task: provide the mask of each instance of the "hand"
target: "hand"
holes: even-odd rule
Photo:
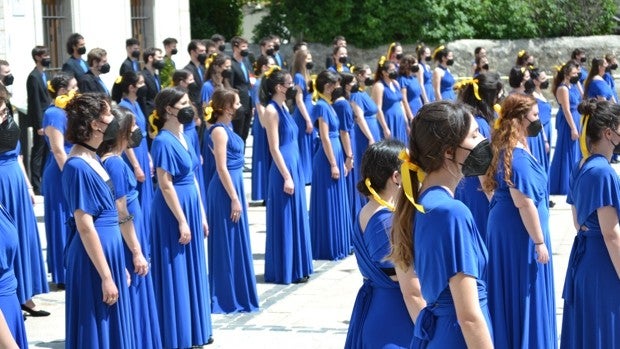
[[[285,178],[283,191],[287,194],[289,195],[293,195],[294,193],[294,183],[292,179],[290,178],[287,179],[286,180]]]
[[[28,193],[31,200],[31,202],[34,206],[36,203],[36,197],[34,193],[34,191],[32,187],[29,187],[28,189]]]
[[[203,233],[205,238],[207,238],[209,234],[209,229],[208,225],[207,220],[203,218],[202,223]]]
[[[148,272],[148,263],[142,253],[137,253],[133,255],[134,272],[138,274],[140,276],[145,276]]]
[[[571,132],[571,138],[573,141],[577,141],[579,138],[579,133],[576,129],[572,129]]]
[[[388,129],[384,129],[384,139],[388,139],[391,138],[391,131]]]
[[[347,157],[345,161],[345,176],[348,176],[348,173],[350,173],[354,166],[354,162],[352,157]]]
[[[543,244],[535,245],[535,249],[537,257],[537,262],[544,264],[548,263],[549,259],[549,254],[546,246],[543,242]]]
[[[102,280],[102,284],[103,302],[109,305],[112,305],[117,302],[119,295],[118,289],[111,276]]]
[[[155,174],[155,171],[153,166],[153,162],[151,157],[149,153],[149,167],[150,175],[152,178]]]
[[[306,124],[306,128],[305,132],[308,134],[311,134],[313,132],[314,128],[311,122],[309,121],[307,121]]]
[[[368,139],[368,145],[371,145],[375,143],[375,141],[373,137],[372,136],[370,137],[372,138]]]
[[[550,151],[550,145],[548,141],[546,141],[545,144],[545,153],[549,153]]]
[[[129,287],[131,284],[131,276],[128,270],[127,269],[126,267],[125,269],[125,273],[127,285]]]
[[[38,135],[42,136],[46,133],[44,133],[44,130],[45,129],[41,128],[36,131]]]
[[[184,245],[188,244],[191,240],[191,232],[187,223],[185,222],[184,222],[179,224],[179,232],[180,236],[179,240],[178,240],[180,244]]]
[[[338,166],[334,166],[336,165],[332,166],[331,167],[331,178],[337,180],[335,179],[339,179],[340,175],[340,172]]]
[[[240,202],[238,198],[237,198],[231,201],[231,215],[230,217],[233,222],[233,223],[237,223],[239,220],[241,216],[242,208]]]
[[[140,166],[136,166],[134,169],[134,173],[136,178],[139,182],[144,182],[145,180],[145,175]]]

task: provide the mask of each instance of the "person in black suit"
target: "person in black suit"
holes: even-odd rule
[[[119,71],[119,75],[123,75],[124,72],[132,70],[136,72],[140,72],[140,65],[139,61],[140,55],[140,48],[139,44],[140,44],[138,40],[134,38],[130,38],[126,40],[126,45],[127,57],[122,63]]]
[[[93,48],[88,54],[87,59],[89,67],[89,71],[78,79],[78,87],[80,92],[83,93],[89,92],[105,94],[109,96],[110,94],[108,89],[100,77],[101,74],[107,74],[110,70],[110,66],[107,62],[107,52],[101,48]]]
[[[142,71],[145,83],[145,87],[138,91],[138,101],[143,113],[147,118],[155,108],[154,101],[155,97],[162,87],[159,72],[165,65],[163,58],[163,53],[161,49],[157,48],[149,48],[143,52],[144,69]]]
[[[272,42],[274,54],[272,55],[277,65],[282,68],[285,69],[287,68],[287,63],[285,59],[281,56],[279,51],[281,46],[281,40],[279,36],[277,35],[270,35],[271,40]]]
[[[88,71],[88,67],[87,62],[82,59],[82,57],[86,52],[85,42],[83,36],[78,33],[73,33],[68,39],[66,44],[66,48],[67,52],[70,56],[65,62],[62,67],[62,71],[70,73],[77,79],[78,79]]]
[[[191,72],[194,77],[194,84],[189,85],[188,92],[189,97],[196,109],[197,110],[201,110],[200,93],[204,81],[206,70],[204,65],[207,58],[206,48],[203,42],[199,40],[191,40],[188,46],[188,52],[190,56],[190,62],[183,68]]]
[[[51,100],[47,90],[47,77],[44,69],[50,66],[51,61],[49,53],[47,48],[43,46],[37,46],[30,52],[35,63],[35,67],[28,76],[26,84],[27,92],[27,117],[23,125],[20,118],[21,133],[20,138],[25,138],[27,127],[33,127],[33,141],[30,160],[30,181],[35,194],[40,195],[42,174],[45,161],[49,152],[45,142],[42,121],[44,111],[50,105]],[[26,148],[26,142],[21,145]]]
[[[232,76],[231,83],[233,88],[237,90],[240,99],[241,107],[236,112],[236,116],[232,121],[234,132],[240,136],[245,143],[248,136],[251,123],[253,105],[250,96],[250,90],[251,86],[250,82],[251,64],[247,57],[249,55],[248,42],[246,39],[236,36],[231,39],[231,43],[233,51],[232,68]]]

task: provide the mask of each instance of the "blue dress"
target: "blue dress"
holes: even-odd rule
[[[611,89],[613,94],[616,101],[616,103],[620,103],[620,101],[618,98],[615,81],[613,75],[608,71],[603,75],[603,79],[608,83]]]
[[[208,104],[215,89],[212,80],[208,79],[203,85],[201,91],[201,104],[203,105]]]
[[[185,136],[188,140],[188,146],[192,147],[198,159],[194,166],[193,170],[196,176],[196,180],[198,181],[198,185],[200,190],[200,194],[203,206],[206,206],[206,189],[207,185],[205,184],[204,179],[203,168],[201,159],[201,149],[200,140],[196,126],[197,128],[195,121],[193,120],[189,123],[184,125],[184,132]],[[199,115],[202,115],[203,113],[199,111]]]
[[[354,232],[352,237],[357,264],[363,277],[363,284],[358,292],[353,309],[349,326],[345,348],[409,348],[413,338],[414,325],[407,310],[398,282],[393,280],[385,273],[383,269],[395,268],[392,263],[384,260],[390,250],[389,236],[392,223],[392,213],[386,209],[381,209],[370,218],[364,231],[362,231],[359,222],[359,217],[356,221]]]
[[[556,122],[557,138],[554,152],[550,167],[549,178],[551,195],[566,195],[569,188],[569,181],[570,173],[581,157],[581,153],[578,140],[573,141],[571,138],[571,130],[565,118],[561,105],[555,118]],[[581,100],[581,96],[576,85],[567,86],[564,84],[560,85],[567,87],[569,91],[569,106],[573,121],[577,128],[578,132],[581,132],[581,128],[580,115],[577,110],[577,106]]]
[[[351,249],[350,234],[352,227],[352,221],[347,193],[346,178],[344,174],[344,163],[345,157],[339,137],[339,120],[333,108],[322,98],[317,101],[313,109],[312,119],[316,124],[321,117],[328,127],[331,145],[340,174],[339,179],[331,179],[331,166],[327,158],[322,142],[319,143],[319,148],[314,155],[313,160],[312,188],[310,200],[310,223],[313,259],[322,260],[338,260],[347,257]]]
[[[551,113],[552,109],[551,105],[548,101],[536,98],[539,111],[539,118],[543,126],[543,130],[540,132],[544,132],[546,140],[551,147],[552,128],[551,130]],[[544,160],[542,161],[539,160],[543,166],[543,167],[549,175],[550,161],[550,152],[545,152]]]
[[[151,205],[154,193],[154,189],[153,180],[151,176],[151,172],[149,156],[149,151],[147,141],[147,121],[138,103],[133,103],[124,97],[118,105],[129,109],[135,116],[135,120],[136,124],[142,132],[143,138],[139,146],[132,148],[136,158],[140,165],[140,167],[145,175],[145,180],[142,182],[137,182],[137,190],[139,194],[139,204],[142,208],[141,223],[146,230],[150,230],[150,223]],[[124,153],[123,158],[133,171],[133,167]],[[150,240],[149,238],[143,248],[150,248]],[[143,253],[148,259],[150,255]]]
[[[335,101],[332,105],[339,119],[339,129],[340,131],[349,133],[350,143],[352,150],[352,155],[356,154],[354,140],[355,138],[354,129],[353,110],[348,100],[343,98]],[[363,207],[362,197],[357,190],[356,186],[359,179],[356,172],[352,170],[346,177],[346,183],[351,213],[351,217],[356,217],[358,212]],[[354,159],[354,166],[357,161],[361,161],[361,159]]]
[[[444,70],[444,74],[440,82],[440,92],[443,100],[452,100],[452,101],[456,100],[456,94],[453,88],[455,80],[449,69],[443,67],[439,65],[438,67],[443,70]]]
[[[427,213],[415,212],[414,230],[415,258],[414,264],[420,281],[422,294],[427,303],[418,316],[414,332],[419,345],[411,347],[432,349],[439,348],[466,348],[465,340],[457,320],[454,302],[449,286],[449,279],[460,273],[476,278],[480,306],[492,337],[493,333],[487,300],[487,266],[489,258],[485,244],[480,235],[470,212],[464,204],[453,198],[443,187],[430,187],[421,194],[419,201]]]
[[[43,259],[38,227],[33,205],[23,173],[19,163],[19,157],[21,146],[19,141],[15,149],[0,154],[0,202],[12,218],[17,229],[19,245],[14,263],[14,270],[17,281],[17,294],[20,304],[24,304],[35,295],[49,292],[46,272]]]
[[[545,134],[544,125],[542,130],[536,137],[527,137],[528,148],[533,156],[540,164],[543,168],[544,172],[548,174],[549,163],[548,158],[548,154],[545,149],[546,145],[545,137],[544,132]],[[542,125],[542,119],[541,122]]]
[[[605,157],[595,154],[587,159],[581,168],[577,168],[572,172],[570,190],[567,197],[567,202],[575,207],[578,222],[582,228],[577,233],[571,250],[563,292],[564,304],[561,337],[561,348],[620,348],[620,324],[617,320],[620,316],[620,283],[607,249],[598,219],[597,208],[612,206],[620,216],[620,183],[617,175]]]
[[[391,137],[400,141],[408,145],[407,123],[403,108],[401,104],[402,100],[402,95],[399,85],[390,83],[390,85],[386,84],[382,79],[380,83],[384,86],[382,101],[382,109],[386,123],[391,133]]]
[[[398,79],[401,89],[406,89],[408,102],[413,116],[415,116],[420,108],[422,107],[423,103],[421,95],[422,91],[417,76],[413,75],[405,76],[401,75]]]
[[[313,273],[309,220],[306,200],[305,181],[297,142],[298,138],[298,130],[297,126],[287,110],[280,107],[274,101],[270,102],[278,112],[279,122],[278,126],[279,148],[281,154],[295,186],[294,195],[289,195],[283,191],[284,180],[276,164],[272,162],[269,173],[269,186],[266,207],[266,236],[265,259],[265,281],[282,284],[289,284]]]
[[[589,84],[587,94],[587,98],[593,98],[602,97],[607,100],[611,100],[614,95],[610,86],[605,80],[600,79],[592,79]]]
[[[193,237],[188,245],[182,245],[178,242],[179,238],[178,222],[168,206],[160,189],[156,190],[152,205],[152,212],[158,213],[151,215],[152,253],[152,274],[160,328],[164,348],[186,348],[207,343],[212,334],[210,298],[203,237],[201,204],[196,187],[196,178],[193,170],[198,165],[199,161],[187,137],[185,138],[188,149],[184,148],[180,141],[168,130],[162,129],[153,142],[151,152],[155,168],[160,168],[171,175],[176,194]]]
[[[541,165],[525,149],[516,147],[513,151],[511,180],[515,188],[532,200],[536,207],[544,239],[550,258],[547,264],[537,263],[534,243],[528,234],[510,193],[508,184],[504,181],[503,154],[500,155],[498,170],[495,175],[498,185],[491,202],[487,231],[488,237],[487,243],[490,256],[488,283],[489,287],[489,305],[495,333],[495,348],[557,348],[557,339],[552,252],[549,228],[549,216],[547,184],[547,175]]]
[[[434,88],[432,82],[432,74],[433,72],[431,67],[427,64],[420,64],[421,69],[423,69],[423,78],[425,91],[429,102],[433,102],[435,99]]]
[[[134,341],[137,348],[162,348],[152,277],[150,272],[143,277],[134,272],[133,254],[124,242],[124,248],[127,270],[130,274],[131,282],[129,289],[129,293],[134,329],[140,329],[134,331]],[[133,216],[133,223],[136,235],[144,256],[149,260],[150,251],[148,249],[150,245],[150,236],[149,231],[143,224],[142,215],[137,188],[137,180],[131,167],[118,156],[112,156],[103,161],[103,165],[109,175],[114,187],[115,200],[125,197],[129,215]]]
[[[24,349],[28,349],[28,342],[25,330],[24,320],[16,292],[18,286],[18,282],[14,271],[15,260],[17,257],[19,246],[18,233],[12,217],[10,215],[0,203],[0,308],[10,331],[15,341],[20,348]]]
[[[313,160],[315,139],[317,138],[317,133],[314,129],[311,133],[306,133],[306,122],[298,108],[294,108],[293,117],[298,127],[299,132],[298,137],[298,141],[300,153],[300,161],[303,171],[305,180],[305,184],[310,184],[312,176],[312,162]],[[312,118],[312,110],[313,106],[312,99],[312,95],[308,90],[307,83],[303,75],[297,72],[294,77],[294,85],[303,92],[304,105],[310,118]]]
[[[66,348],[135,348],[134,331],[131,305],[125,271],[126,267],[122,236],[120,230],[111,181],[105,181],[84,159],[77,157],[70,157],[65,164],[62,174],[62,186],[69,210],[72,214],[79,209],[92,217],[98,238],[106,260],[119,293],[118,301],[110,306],[103,302],[102,281],[84,246],[80,234],[74,224],[70,227],[66,250]]]
[[[363,91],[359,91],[351,94],[351,101],[356,103],[363,111],[365,120],[372,135],[375,142],[381,141],[381,135],[382,133],[376,115],[378,111],[377,105],[367,93]],[[355,145],[355,158],[354,167],[359,179],[361,168],[361,164],[364,152],[366,151],[369,141],[364,134],[356,122],[354,133],[355,137],[354,141]]]
[[[64,248],[66,244],[68,235],[66,222],[71,215],[66,204],[62,187],[58,184],[61,180],[61,170],[50,150],[45,166],[42,179],[42,193],[44,197],[44,217],[47,247],[47,261],[48,271],[52,277],[52,282],[59,284],[65,284]],[[54,128],[64,135],[66,130],[67,124],[66,112],[60,108],[53,105],[44,111],[42,127],[45,129],[49,126]],[[65,140],[64,147],[66,154],[69,154],[72,144]],[[45,136],[46,144],[50,147],[49,138]]]
[[[212,151],[209,147],[209,142],[204,139],[207,134],[203,134],[203,138],[201,144],[202,166],[203,183],[205,184],[203,195],[203,201],[206,208],[206,200],[208,185],[212,177],[216,171],[215,166],[215,162]],[[207,80],[204,84],[202,89],[201,96],[203,103],[208,103],[210,100],[215,88],[214,88],[211,80]]]
[[[252,151],[251,200],[256,201],[266,200],[267,194],[268,174],[271,162],[271,156],[269,150],[266,131],[259,121],[258,112],[258,108],[254,108],[254,118],[252,124],[253,146]],[[251,95],[252,95],[254,105],[260,105],[259,97],[260,83],[261,79],[257,79],[257,81],[253,87]]]
[[[480,235],[485,243],[487,240],[487,224],[489,212],[489,200],[486,195],[482,190],[482,185],[478,176],[462,178],[455,191],[455,198],[463,202],[468,207],[472,214]],[[475,119],[478,125],[480,134],[490,141],[491,141],[491,131],[490,126],[486,119],[479,115],[475,115]]]
[[[206,211],[211,233],[208,239],[208,253],[209,281],[211,289],[212,312],[217,313],[251,312],[260,308],[257,294],[250,239],[244,187],[243,181],[244,147],[243,139],[234,132],[230,126],[222,123],[216,123],[210,130],[208,142],[213,149],[211,134],[215,128],[222,127],[229,137],[226,146],[226,167],[240,202],[242,213],[238,222],[234,223],[231,219],[231,200],[217,172],[213,175],[208,188],[209,193]]]

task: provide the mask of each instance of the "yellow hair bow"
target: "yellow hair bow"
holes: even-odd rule
[[[456,89],[460,89],[465,87],[466,86],[471,84],[473,86],[474,92],[474,96],[475,96],[477,100],[481,101],[482,100],[479,94],[479,90],[478,79],[466,79],[457,83],[455,86]]]
[[[392,42],[389,46],[388,48],[387,55],[388,59],[391,56],[392,52],[392,51],[395,47],[396,46],[396,42]]]
[[[495,104],[493,107],[495,111],[498,115],[494,122],[494,129],[497,130],[500,128],[501,118],[501,111],[502,109],[500,105],[499,104]]]
[[[357,69],[357,66],[353,66],[355,65],[351,66],[350,65],[350,69],[349,67],[351,73],[355,73]]]
[[[436,55],[441,51],[445,49],[445,47],[446,46],[442,45],[438,47],[433,51],[432,58],[435,59]]]
[[[583,158],[588,158],[590,155],[590,153],[587,146],[587,139],[586,132],[590,116],[589,114],[585,114],[582,120],[582,132],[580,136],[579,141],[580,148]]]
[[[64,109],[65,109],[68,103],[76,96],[76,92],[75,90],[71,90],[66,94],[57,96],[54,100],[54,105],[59,108]]]
[[[159,114],[158,116],[157,110],[153,110],[153,112],[148,116],[149,123],[153,131],[152,130],[152,135],[154,136],[158,134],[159,130],[157,126],[155,124],[155,120],[158,120],[159,118]]]
[[[521,73],[524,74],[526,70],[526,68],[525,67],[521,67]]]
[[[56,92],[53,87],[50,80],[48,80],[47,83],[47,87],[48,91],[53,92],[51,93],[55,93]]]
[[[518,53],[518,57],[521,58],[523,57],[526,51],[524,50],[520,50]]]
[[[381,56],[378,63],[380,67],[384,67],[383,66],[387,59],[386,56]]]
[[[205,67],[208,69],[211,64],[217,56],[217,53],[212,53],[207,59],[205,62]]]
[[[123,78],[121,77],[123,76],[118,76],[115,81],[115,84],[119,84],[121,83]]]
[[[402,150],[399,155],[399,159],[403,160],[403,163],[401,165],[401,173],[404,193],[407,198],[414,206],[420,213],[425,213],[424,207],[421,205],[416,203],[413,197],[413,190],[411,182],[410,171],[415,172],[419,183],[422,183],[426,175],[419,166],[411,162],[408,154],[406,150]]]
[[[382,199],[379,195],[372,187],[371,183],[370,178],[366,178],[365,180],[365,184],[367,188],[371,194],[374,200],[382,206],[393,212],[395,211],[395,209],[394,205]]]
[[[558,65],[554,66],[554,67],[557,72],[560,72],[563,68],[565,64],[561,64],[563,65]]]
[[[270,78],[272,73],[273,74],[275,71],[279,71],[282,69],[279,66],[274,64],[263,74],[268,78]]]
[[[212,100],[210,100],[207,106],[207,107],[204,108],[204,120],[207,121],[211,119],[212,115],[214,110],[212,106]]]

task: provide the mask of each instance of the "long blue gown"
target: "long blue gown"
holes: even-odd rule
[[[339,260],[349,255],[351,245],[350,240],[350,232],[352,228],[352,223],[347,193],[346,180],[344,173],[344,154],[339,135],[339,120],[333,108],[321,97],[314,106],[312,116],[313,122],[317,124],[320,117],[328,126],[331,147],[340,173],[339,179],[331,179],[331,166],[327,158],[322,142],[319,143],[319,148],[314,155],[313,160],[312,188],[310,200],[310,223],[313,260]]]
[[[432,82],[432,73],[433,73],[432,69],[429,65],[424,63],[425,64],[420,64],[421,69],[423,69],[423,78],[425,91],[429,102],[433,102],[435,100],[434,89]]]
[[[416,212],[414,224],[415,258],[414,264],[420,281],[422,294],[428,305],[418,315],[414,332],[419,344],[413,343],[412,348],[442,349],[447,348],[466,348],[464,337],[456,316],[456,311],[449,285],[450,278],[460,273],[476,278],[480,306],[492,337],[493,333],[487,300],[487,266],[490,261],[485,244],[477,229],[469,209],[461,202],[453,198],[445,188],[434,186],[423,192],[419,200],[426,213]]]
[[[47,276],[44,265],[38,227],[32,203],[22,169],[19,163],[19,157],[21,146],[19,141],[15,149],[0,154],[0,202],[11,216],[17,229],[19,240],[18,250],[14,262],[14,270],[17,281],[17,294],[20,304],[24,304],[35,295],[49,292],[47,281]]]
[[[64,248],[66,244],[68,235],[66,222],[70,215],[64,196],[62,189],[58,184],[61,180],[61,170],[51,151],[46,161],[42,182],[42,193],[44,197],[44,217],[47,247],[47,261],[48,271],[52,277],[52,282],[59,284],[65,284]],[[50,126],[54,128],[64,135],[66,130],[67,124],[66,112],[61,108],[51,105],[44,113],[42,126],[44,129]],[[66,154],[70,152],[72,144],[65,140],[64,147]],[[46,144],[50,147],[49,138],[45,136]]]
[[[226,146],[226,168],[241,204],[241,214],[238,222],[234,223],[231,218],[231,200],[217,172],[213,176],[208,188],[209,193],[206,209],[210,232],[208,243],[208,253],[209,281],[211,289],[212,312],[218,313],[252,312],[259,308],[250,239],[245,194],[243,183],[244,145],[242,138],[232,131],[231,125],[216,122],[210,130],[208,141],[213,149],[213,144],[211,136],[213,130],[219,127],[223,128],[229,137]]]
[[[162,348],[152,277],[150,272],[143,277],[134,272],[133,254],[124,242],[124,250],[127,269],[130,274],[131,282],[129,289],[129,293],[134,329],[140,329],[133,332],[136,348]],[[112,156],[103,161],[103,165],[110,177],[114,186],[115,200],[125,197],[129,215],[133,215],[133,223],[137,239],[142,249],[143,254],[148,262],[150,254],[150,233],[143,224],[142,215],[137,188],[137,180],[131,167],[125,163],[120,156]]]
[[[421,95],[422,92],[420,84],[416,75],[402,76],[402,75],[397,79],[402,89],[406,89],[407,93],[407,101],[412,113],[414,117],[421,107],[422,107],[423,103]]]
[[[298,147],[298,127],[286,109],[279,107],[274,101],[270,102],[278,112],[279,122],[278,126],[279,148],[281,154],[295,186],[293,195],[289,195],[283,191],[284,180],[276,164],[272,162],[269,173],[269,186],[266,207],[266,220],[265,275],[265,281],[282,284],[289,284],[312,274],[313,270],[309,221],[304,184],[305,180]]]
[[[455,80],[449,69],[441,66],[437,66],[441,69],[444,70],[444,74],[440,82],[440,92],[443,100],[452,100],[452,101],[456,100],[456,94],[453,88]]]
[[[376,116],[378,109],[377,105],[365,91],[359,91],[351,93],[351,101],[356,103],[363,111],[365,120],[372,135],[375,142],[381,141],[381,130]],[[357,123],[355,125],[355,140],[354,138],[355,146],[355,159],[354,166],[359,178],[361,168],[361,164],[364,152],[366,151],[369,141],[364,134]]]
[[[362,231],[359,222],[359,217],[356,221],[354,232],[352,237],[357,264],[364,279],[363,284],[358,292],[353,309],[349,326],[345,348],[409,348],[413,338],[414,326],[406,307],[398,282],[393,280],[385,273],[383,269],[395,268],[392,263],[384,260],[390,250],[389,235],[392,223],[392,213],[386,209],[381,209],[370,218],[364,231]]]
[[[207,194],[206,191],[213,175],[215,174],[215,162],[212,151],[209,147],[209,143],[206,139],[208,131],[205,131],[201,144],[202,167],[203,181],[205,184],[205,192],[203,196],[204,204],[206,208],[206,198]],[[208,103],[211,99],[212,94],[215,90],[211,80],[207,80],[204,84],[201,93],[202,103]]]
[[[207,185],[204,180],[203,168],[201,158],[201,149],[200,140],[196,126],[195,120],[192,120],[191,122],[184,125],[184,132],[185,136],[188,140],[188,145],[193,148],[198,160],[194,165],[193,171],[195,172],[196,178],[200,190],[202,202],[203,206],[206,206],[206,189]],[[202,110],[198,111],[198,115],[203,116]]]
[[[515,188],[532,200],[536,206],[543,235],[549,254],[549,262],[544,264],[537,263],[534,243],[527,232],[518,209],[515,206],[509,190],[508,184],[504,181],[503,154],[500,154],[498,170],[495,176],[498,186],[491,201],[491,207],[487,228],[489,257],[489,305],[495,333],[495,348],[557,348],[557,342],[552,251],[549,229],[549,219],[547,175],[540,163],[524,149],[517,147],[513,151],[511,180]]]
[[[203,237],[201,203],[196,186],[194,169],[200,162],[186,136],[187,150],[170,131],[163,129],[153,141],[151,152],[155,168],[160,168],[171,175],[174,188],[192,235],[190,243],[182,246],[179,242],[178,222],[168,206],[160,189],[156,190],[152,205],[152,212],[158,213],[151,215],[152,253],[152,274],[161,335],[164,348],[186,348],[207,343],[212,334],[210,298]]]
[[[260,123],[258,115],[258,109],[255,108],[253,121],[252,124],[253,146],[252,152],[251,199],[254,201],[266,200],[267,194],[268,174],[271,162],[266,132],[265,128]],[[258,79],[252,90],[252,96],[254,105],[260,105],[259,97],[260,83],[261,79]]]
[[[332,105],[339,119],[339,130],[343,132],[347,132],[349,135],[352,154],[354,156],[356,152],[354,141],[355,138],[354,129],[353,110],[348,100],[343,98],[335,101]],[[356,217],[358,212],[363,207],[362,197],[357,190],[356,186],[359,179],[355,171],[351,171],[346,177],[347,192],[351,211],[351,217]],[[354,166],[357,161],[361,161],[361,159],[354,158]]]
[[[314,146],[317,135],[316,131],[314,130],[310,133],[306,133],[306,122],[298,108],[295,108],[293,112],[293,117],[298,127],[299,132],[298,137],[298,141],[300,153],[300,162],[302,166],[305,180],[305,184],[310,184],[312,177],[312,166],[314,151]],[[297,72],[294,77],[294,85],[303,92],[304,105],[309,116],[312,117],[312,110],[313,106],[312,99],[312,95],[308,90],[307,83],[303,75]]]
[[[618,98],[615,81],[613,76],[611,73],[611,71],[607,71],[603,76],[603,78],[609,85],[612,91],[614,97],[616,101],[616,103],[620,103],[620,101]]]
[[[15,260],[17,257],[19,247],[18,234],[13,219],[0,203],[0,309],[7,323],[9,329],[15,341],[20,348],[24,349],[28,349],[28,342],[25,330],[24,320],[16,292],[18,282],[15,276],[14,268]]]
[[[394,83],[386,84],[382,79],[381,81],[384,87],[382,99],[382,109],[386,123],[391,133],[391,137],[400,141],[407,145],[408,143],[407,124],[406,123],[404,111],[401,104],[402,100],[402,94],[398,85]]]
[[[581,157],[578,140],[571,140],[571,130],[566,120],[562,107],[560,105],[556,118],[556,122],[557,138],[553,157],[551,162],[549,174],[550,190],[550,195],[566,195],[569,188],[569,181],[570,173],[577,162]],[[562,84],[561,86],[567,87],[569,91],[569,106],[573,121],[577,128],[578,132],[581,132],[581,128],[580,115],[577,110],[577,106],[581,100],[581,96],[576,85],[572,84],[568,86]]]
[[[537,136],[533,137],[527,137],[528,148],[533,156],[540,164],[543,168],[546,174],[549,167],[548,158],[548,154],[545,148],[545,136],[544,134],[545,130],[543,129]]]
[[[126,267],[122,236],[120,230],[111,181],[105,181],[84,159],[77,157],[70,157],[65,164],[62,174],[62,186],[69,210],[73,213],[79,209],[92,217],[98,238],[114,282],[119,292],[118,301],[110,307],[103,302],[102,281],[83,244],[82,239],[74,223],[70,230],[66,250],[66,348],[135,348],[134,337],[133,317],[125,271]]]
[[[552,136],[551,121],[551,113],[552,109],[551,105],[548,101],[536,98],[539,111],[539,118],[543,126],[542,132],[544,132],[546,140],[551,147]],[[544,160],[540,162],[545,170],[545,172],[549,174],[550,164],[550,152],[545,152]]]
[[[139,204],[142,208],[141,223],[146,230],[150,230],[150,225],[151,205],[154,193],[154,189],[153,180],[151,176],[151,166],[149,156],[149,151],[147,141],[147,121],[138,103],[133,103],[124,97],[119,104],[119,106],[127,108],[134,114],[136,124],[142,132],[143,138],[139,146],[132,148],[135,155],[145,176],[144,182],[137,182],[137,190],[139,194]],[[123,155],[124,161],[133,169],[126,155]],[[148,239],[145,246],[150,248],[150,239]],[[151,257],[145,253],[146,258]]]
[[[570,190],[567,197],[567,202],[575,207],[578,222],[582,228],[577,233],[571,250],[563,292],[564,304],[561,337],[561,348],[620,348],[620,297],[620,281],[614,268],[602,234],[597,212],[598,207],[612,206],[620,217],[620,183],[617,175],[606,158],[600,155],[591,155],[581,168],[574,169],[571,178]]]
[[[485,243],[487,240],[487,224],[489,212],[489,200],[486,195],[482,190],[482,185],[478,176],[472,177],[464,177],[457,186],[455,192],[455,198],[463,202],[468,207],[472,214],[480,235]],[[490,126],[486,119],[479,115],[475,115],[475,119],[478,125],[480,134],[490,141],[491,141],[491,131]]]
[[[607,100],[611,100],[614,95],[609,84],[604,80],[592,79],[588,87],[588,92],[586,90],[587,98],[593,98],[602,97]]]

